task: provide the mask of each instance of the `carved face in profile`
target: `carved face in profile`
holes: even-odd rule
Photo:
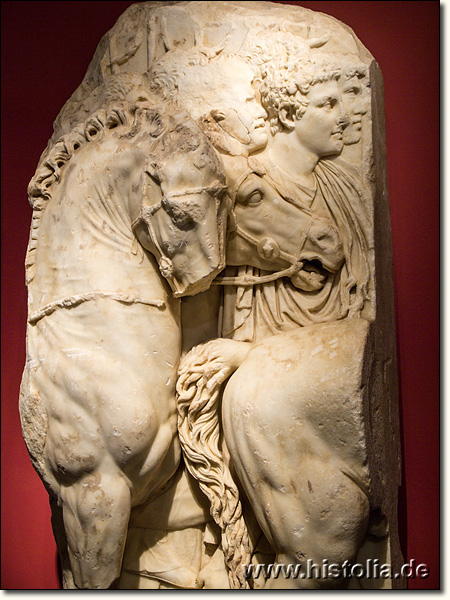
[[[345,111],[337,81],[329,80],[312,86],[307,96],[309,103],[304,113],[300,118],[295,120],[295,133],[303,148],[319,158],[340,154],[344,143],[343,138],[344,130],[348,123],[348,117]]]
[[[222,130],[245,146],[248,153],[264,148],[268,141],[268,125],[266,121],[267,114],[263,107],[257,102],[254,90],[248,85],[240,84],[232,86],[233,92],[237,101],[236,108],[221,108],[211,111],[211,115]]]
[[[342,95],[342,101],[350,120],[349,125],[346,129],[344,135],[344,145],[350,145],[355,144],[359,142],[361,138],[362,122],[362,117],[367,113],[367,109],[363,93],[361,82],[357,75],[347,79],[341,79],[339,87]]]

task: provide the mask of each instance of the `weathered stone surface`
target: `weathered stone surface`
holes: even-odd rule
[[[400,470],[389,212],[386,182],[382,75],[375,61],[348,27],[328,16],[302,8],[265,2],[193,2],[146,2],[131,6],[101,41],[84,80],[61,110],[28,192],[34,210],[27,260],[29,311],[26,365],[21,389],[20,408],[24,435],[33,463],[50,493],[66,589],[378,588],[404,587],[402,578],[376,579],[315,574],[311,577],[245,577],[248,564],[299,564],[304,573],[309,563],[342,565],[371,559],[392,564],[394,573],[402,562],[397,533],[397,492]]]

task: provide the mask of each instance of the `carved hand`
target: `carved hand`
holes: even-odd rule
[[[223,338],[219,338],[197,346],[192,349],[181,361],[179,369],[179,378],[177,387],[187,387],[194,382],[204,379],[208,388],[213,387],[224,382],[233,372],[237,370],[244,360],[252,346],[250,342],[240,342]]]

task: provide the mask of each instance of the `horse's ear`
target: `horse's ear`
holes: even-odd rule
[[[158,172],[158,166],[156,157],[152,155],[149,155],[147,159],[146,165],[145,172],[153,181],[159,185],[160,183],[160,178]]]

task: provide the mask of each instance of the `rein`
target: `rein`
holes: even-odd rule
[[[266,258],[263,253],[266,245],[271,249],[274,249],[277,255],[273,258],[281,257],[291,264],[291,266],[281,271],[277,271],[270,275],[258,276],[252,276],[248,275],[232,277],[225,276],[216,278],[211,285],[221,285],[226,286],[230,285],[249,286],[265,283],[277,280],[283,277],[290,277],[303,268],[304,261],[300,260],[294,256],[280,249],[277,243],[270,238],[264,238],[259,241],[250,234],[246,232],[238,225],[236,225],[236,232],[239,236],[252,244],[257,250],[259,254]],[[304,240],[302,246],[304,245]]]

